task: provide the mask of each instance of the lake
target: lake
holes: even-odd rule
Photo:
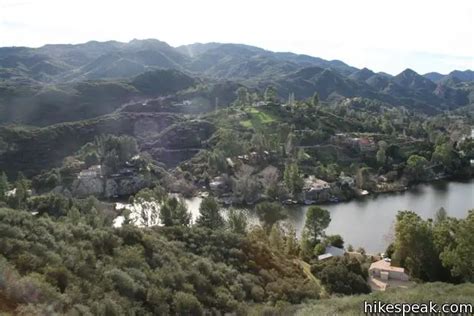
[[[355,248],[362,247],[369,253],[384,252],[393,235],[393,228],[396,215],[399,210],[412,210],[424,218],[433,218],[437,210],[442,206],[446,209],[448,216],[462,218],[466,216],[469,209],[474,209],[474,179],[464,182],[454,182],[440,181],[414,186],[405,192],[370,195],[362,198],[343,203],[320,205],[330,211],[331,223],[326,230],[327,234],[339,234],[343,237],[346,246],[350,244]],[[303,229],[306,212],[309,206],[296,206],[288,209],[288,217],[286,221],[294,226],[299,237]],[[197,217],[199,213],[200,198],[194,198],[186,201],[189,208],[193,214],[193,218]],[[250,208],[248,212],[250,224],[258,222],[256,214]]]
[[[323,207],[329,210],[331,215],[331,222],[326,232],[330,234],[339,234],[343,237],[346,247],[349,243],[355,247],[364,247],[370,253],[383,252],[390,242],[396,215],[399,210],[412,210],[425,219],[432,218],[440,207],[444,207],[450,217],[465,218],[469,209],[474,209],[474,178],[466,182],[451,182],[441,181],[428,184],[423,184],[416,186],[405,192],[368,196],[362,199],[338,204],[324,205]],[[290,221],[300,233],[304,225],[304,217],[308,207],[300,208],[301,212],[291,213]]]
[[[327,234],[338,234],[342,236],[346,246],[350,244],[355,248],[362,247],[369,253],[383,252],[393,237],[393,231],[396,214],[400,210],[412,210],[425,219],[432,218],[440,207],[444,207],[450,217],[465,218],[469,209],[474,209],[474,179],[464,182],[456,182],[440,181],[414,186],[405,192],[371,195],[352,201],[342,203],[319,205],[329,210],[331,217],[331,222],[326,231]],[[295,206],[287,208],[288,218],[284,221],[294,226],[299,237],[304,226],[306,212],[309,206]],[[199,215],[199,206],[202,199],[198,197],[185,200],[188,208],[192,212],[193,222]],[[252,209],[247,209],[248,219],[250,225],[259,223],[258,217]],[[117,226],[120,226],[123,219],[118,218]],[[134,212],[139,219],[140,211]]]

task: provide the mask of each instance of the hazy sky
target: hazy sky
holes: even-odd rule
[[[157,38],[175,46],[197,42],[221,42],[244,43],[275,51],[288,51],[331,59],[339,59],[351,65],[395,74],[408,67],[420,73],[435,71],[446,73],[454,69],[474,69],[474,0],[328,0],[324,1],[306,0],[187,0],[147,0],[122,1],[118,0],[83,0],[79,1],[61,0],[0,0],[0,46],[39,46],[49,43],[79,43],[91,40],[111,40],[128,41],[132,39]]]

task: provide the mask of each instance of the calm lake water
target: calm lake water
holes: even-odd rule
[[[326,232],[330,234],[339,234],[343,237],[346,247],[349,243],[355,247],[363,247],[370,253],[383,252],[393,237],[393,228],[398,210],[412,210],[425,219],[432,218],[440,207],[444,207],[450,217],[465,218],[469,209],[474,209],[474,178],[466,182],[448,182],[442,181],[429,184],[418,185],[405,192],[389,194],[381,194],[377,196],[368,196],[360,200],[355,200],[344,203],[326,205],[322,206],[329,210],[331,215],[331,222]],[[300,232],[304,225],[304,216],[308,207],[302,207],[300,212],[293,213],[290,220]]]
[[[331,222],[326,232],[330,234],[339,234],[343,237],[346,246],[350,244],[356,248],[363,247],[370,253],[383,252],[390,242],[393,235],[393,228],[396,215],[399,210],[413,210],[423,218],[433,218],[437,210],[441,207],[445,208],[449,216],[461,218],[465,217],[470,209],[474,209],[474,179],[464,182],[451,182],[441,181],[428,184],[422,184],[412,188],[408,191],[400,193],[380,194],[376,196],[367,196],[361,199],[343,203],[321,205],[330,211]],[[300,235],[304,226],[305,216],[308,206],[288,208],[288,217],[286,222],[292,224]],[[187,200],[188,207],[193,214],[193,218],[197,217],[201,198]],[[247,210],[250,223],[257,223],[258,219],[252,210]]]

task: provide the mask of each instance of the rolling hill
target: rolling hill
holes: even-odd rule
[[[46,45],[40,48],[12,47],[0,48],[0,123],[18,123],[44,126],[53,123],[85,119],[110,113],[132,99],[171,94],[204,82],[217,84],[228,82],[227,86],[245,86],[263,91],[269,85],[276,85],[279,96],[285,100],[291,92],[297,99],[306,98],[318,92],[322,100],[330,102],[349,97],[361,97],[370,98],[430,114],[469,105],[474,100],[473,71],[454,71],[447,75],[432,73],[422,76],[409,69],[395,76],[374,72],[366,68],[358,69],[337,60],[326,60],[316,57],[285,52],[273,52],[249,45],[212,43],[180,46],[175,48],[159,40],[149,39],[145,40],[135,40],[125,43],[115,41],[101,42],[93,41],[75,45]],[[230,103],[234,96],[225,91],[225,97],[218,94],[212,97]]]

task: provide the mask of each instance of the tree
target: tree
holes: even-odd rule
[[[457,225],[456,229],[451,231],[454,238],[454,242],[452,247],[445,247],[444,251],[440,255],[443,265],[444,266],[450,269],[452,275],[458,277],[467,282],[474,282],[474,233],[473,235],[474,227],[474,210],[470,210],[466,219],[460,221]]]
[[[362,247],[358,247],[360,248],[357,248],[356,252],[361,253],[359,254],[365,255],[366,254],[366,250]]]
[[[292,164],[288,164],[285,166],[284,175],[284,181],[286,186],[288,190],[291,194],[295,195],[301,192],[303,188],[304,182],[302,178],[299,173],[299,169],[297,164],[295,163],[290,163]]]
[[[7,145],[9,144],[5,142],[1,136],[0,139],[0,155],[1,155],[7,150],[9,146]]]
[[[178,292],[174,295],[173,302],[176,315],[185,316],[191,315],[194,316],[199,316],[204,314],[202,306],[198,299],[193,295],[188,293],[182,292]]]
[[[19,172],[17,178],[14,185],[15,189],[15,192],[13,196],[9,198],[9,203],[11,207],[20,209],[26,206],[26,202],[28,195],[29,182],[28,181],[25,177],[22,172]]]
[[[397,215],[397,220],[395,226],[395,233],[394,252],[392,259],[403,267],[407,268],[412,277],[419,278],[423,280],[430,281],[439,280],[441,264],[434,242],[432,226],[431,222],[422,220],[417,214],[411,211],[400,211]]]
[[[0,175],[0,201],[3,200],[5,200],[6,196],[6,192],[7,193],[9,189],[9,185],[7,176],[6,176],[5,172],[2,172]]]
[[[232,208],[231,208],[228,213],[228,218],[227,223],[231,231],[238,234],[244,234],[246,233],[247,225],[247,218],[245,214],[242,210],[236,210]]]
[[[310,243],[314,246],[320,241],[320,237],[324,236],[324,231],[328,226],[331,220],[330,215],[328,211],[317,206],[310,206],[306,214],[306,218],[304,230],[305,238],[307,238]]]
[[[298,241],[296,237],[296,231],[294,227],[290,225],[289,226],[287,230],[285,243],[285,247],[284,251],[286,255],[291,256],[297,256],[299,252],[299,248]]]
[[[319,104],[319,94],[316,92],[315,91],[311,99],[311,104],[313,107],[317,107]]]
[[[435,215],[435,222],[439,223],[447,219],[447,213],[443,206],[440,208],[439,208]]]
[[[266,194],[270,199],[275,200],[279,198],[280,196],[279,177],[279,173],[277,168],[274,168],[268,167],[262,171],[262,183]]]
[[[223,173],[227,171],[227,165],[226,158],[224,154],[221,150],[216,149],[212,151],[211,151],[208,156],[208,166],[215,174],[222,173]]]
[[[120,160],[116,150],[114,149],[113,149],[105,153],[105,155],[103,159],[104,171],[106,175],[109,175],[115,173],[118,169],[120,165]]]
[[[200,205],[199,210],[200,215],[195,223],[199,226],[206,227],[212,229],[222,229],[224,226],[224,220],[221,215],[219,211],[219,206],[216,200],[212,197],[208,197],[203,199]]]
[[[269,236],[269,242],[271,247],[278,251],[282,251],[284,246],[283,233],[282,229],[281,228],[278,224],[279,223],[276,223],[272,225]]]
[[[259,199],[260,193],[260,186],[258,182],[255,177],[249,174],[243,173],[238,178],[234,180],[233,185],[233,189],[235,196],[239,197],[242,203],[252,204]]]
[[[293,132],[290,131],[287,136],[286,138],[285,147],[285,152],[287,155],[291,155],[294,151],[296,147],[296,137]]]
[[[426,167],[427,169],[429,163],[427,159],[424,157],[417,155],[412,155],[408,158],[407,163],[407,167],[406,169],[411,177],[414,179],[424,179],[426,174]]]
[[[263,222],[263,224],[267,229],[271,228],[273,224],[280,220],[285,218],[284,208],[282,207],[280,203],[272,202],[263,202],[256,205],[255,210],[258,216]]]
[[[313,266],[311,270],[321,270],[314,272],[320,280],[329,293],[339,293],[347,295],[366,293],[370,293],[370,288],[365,279],[365,276],[360,265],[357,261],[353,262],[348,262],[344,259],[333,258],[330,261],[322,263],[322,267]]]
[[[274,102],[278,101],[277,100],[277,91],[275,87],[270,85],[270,86],[267,87],[264,93],[264,97],[265,101]]]
[[[217,132],[219,139],[216,145],[218,149],[222,150],[223,154],[228,157],[236,156],[240,154],[245,150],[243,145],[236,136],[232,130],[228,129],[221,129]]]
[[[89,153],[85,156],[84,161],[87,167],[91,167],[90,166],[99,164],[100,162],[98,154],[94,151]]]
[[[239,87],[236,92],[237,96],[237,100],[236,101],[237,105],[244,106],[248,104],[249,102],[249,96],[247,88],[243,87]]]
[[[386,159],[386,153],[385,149],[381,148],[377,151],[376,155],[376,159],[380,166],[381,165],[385,165]]]
[[[436,146],[432,156],[432,160],[433,162],[442,164],[445,168],[450,168],[452,165],[454,159],[454,155],[452,147],[449,143],[443,143],[441,144]]]
[[[289,93],[288,100],[288,105],[291,107],[293,107],[295,103],[295,98],[294,93]]]
[[[367,167],[362,167],[357,170],[356,177],[356,182],[357,186],[361,189],[368,189],[372,188],[372,181],[370,178],[370,171],[371,169]]]
[[[321,255],[325,253],[326,246],[322,243],[319,243],[315,245],[313,252],[315,256],[317,256]]]
[[[260,132],[256,132],[252,137],[250,143],[256,152],[262,156],[263,152],[270,149],[269,143],[264,134]]]
[[[344,248],[344,242],[343,238],[339,235],[330,235],[332,236],[327,236],[326,241],[332,246],[339,248]]]
[[[160,217],[161,223],[165,226],[189,226],[191,219],[191,215],[188,211],[186,206],[184,202],[174,197],[166,199],[162,206],[160,210]]]

